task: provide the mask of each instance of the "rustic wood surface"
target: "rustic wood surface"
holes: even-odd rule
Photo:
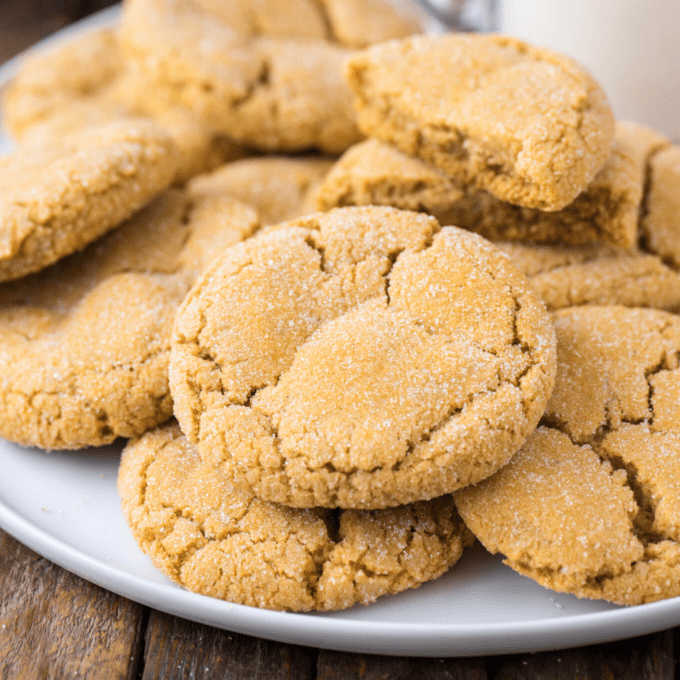
[[[213,678],[238,680],[518,680],[680,680],[673,651],[680,650],[680,628],[626,641],[555,652],[480,658],[448,659],[403,658],[342,653],[278,643],[207,627],[146,608],[84,581],[42,558],[0,530],[0,680],[69,680],[76,677],[88,680],[198,680]],[[0,63],[50,33],[87,14],[111,3],[107,0],[0,0]]]
[[[42,558],[0,530],[0,680],[69,680],[76,677],[88,680],[204,680],[216,678],[235,680],[661,680],[676,679],[674,649],[680,649],[677,629],[629,640],[562,651],[480,658],[415,658],[343,653],[279,643],[212,628],[146,608],[88,583]]]

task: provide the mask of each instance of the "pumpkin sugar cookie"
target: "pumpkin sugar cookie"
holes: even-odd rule
[[[503,553],[510,567],[554,590],[626,605],[639,604],[680,595],[680,369],[680,317],[662,311],[613,307],[576,307],[554,313],[558,363],[555,388],[540,426],[509,464],[489,479],[455,493],[456,504],[466,524],[490,551]]]
[[[85,129],[59,139],[53,139],[49,145],[27,143],[20,145],[12,155],[0,159],[0,183],[3,189],[0,199],[0,281],[17,278],[38,270],[83,247],[126,219],[169,185],[174,175],[176,166],[176,149],[168,133],[162,128],[148,121],[131,119]]]
[[[115,31],[111,29],[104,29],[81,36],[76,40],[24,56],[17,74],[9,84],[2,97],[2,109],[3,123],[15,138],[22,139],[28,129],[49,118],[65,106],[69,106],[73,100],[90,97],[95,91],[103,101],[107,99],[105,91],[119,78],[124,66]],[[117,103],[121,111],[125,108]]]
[[[192,191],[204,194],[228,195],[257,209],[262,225],[272,225],[308,214],[316,211],[313,196],[318,186],[332,165],[332,161],[319,157],[297,157],[272,156],[243,159],[226,164],[211,173],[194,178],[190,185]]]
[[[534,291],[543,301],[549,311],[571,306],[588,305],[623,305],[629,307],[648,307],[673,311],[680,310],[680,274],[669,267],[657,256],[637,250],[618,249],[602,244],[594,244],[582,246],[558,246],[512,243],[494,243],[499,249],[508,254],[511,259],[526,275]]]
[[[676,145],[662,151],[652,158],[649,189],[646,205],[646,210],[642,221],[643,239],[647,248],[661,257],[675,267],[680,267],[680,146]]]
[[[457,184],[487,191],[500,200],[530,208],[555,211],[567,206],[588,186],[610,155],[614,131],[614,117],[600,85],[579,65],[567,57],[500,35],[457,34],[437,36],[419,36],[383,43],[364,50],[349,60],[345,74],[354,94],[360,129],[367,135],[393,144],[404,152],[420,158],[444,171]]]
[[[551,391],[554,369],[554,336],[547,312],[529,289],[527,280],[500,251],[478,236],[452,227],[441,230],[433,218],[393,208],[337,208],[276,227],[228,250],[202,276],[177,313],[171,358],[170,377],[176,415],[182,428],[209,465],[224,466],[260,498],[298,507],[380,508],[433,498],[486,477],[508,461],[538,422]]]
[[[3,116],[11,132],[17,140],[30,139],[32,143],[51,145],[53,141],[92,125],[100,125],[123,119],[146,117],[161,125],[170,135],[177,148],[177,168],[173,183],[181,185],[196,174],[209,171],[221,164],[248,155],[245,149],[223,136],[214,133],[199,122],[193,113],[163,100],[150,82],[128,68],[121,55],[117,35],[113,30],[102,30],[80,37],[60,46],[27,57],[11,82],[2,100]]]
[[[316,196],[316,208],[324,212],[336,207],[375,205],[425,212],[435,217],[443,224],[451,224],[447,217],[451,207],[465,197],[465,191],[441,171],[418,158],[409,156],[391,145],[372,138],[351,146],[332,167],[319,187]]]
[[[460,558],[464,547],[474,541],[456,513],[450,496],[397,508],[369,511],[349,510],[293,509],[258,500],[248,493],[231,486],[219,472],[202,462],[195,447],[189,443],[175,424],[155,430],[128,444],[123,454],[117,482],[124,515],[136,540],[158,569],[173,581],[194,592],[240,604],[287,611],[335,610],[372,602],[379,597],[415,587],[442,574]]]
[[[199,198],[177,190],[168,190],[122,226],[85,249],[33,275],[0,285],[0,371],[4,379],[0,398],[0,436],[19,443],[49,449],[72,449],[107,444],[119,436],[132,437],[168,419],[173,414],[167,374],[172,325],[177,308],[200,271],[220,250],[250,235],[258,225],[255,211],[230,199]]]
[[[341,152],[360,138],[348,88],[342,77],[342,65],[354,46],[364,46],[367,41],[399,37],[418,30],[418,26],[401,18],[395,9],[380,0],[359,3],[355,0],[299,0],[252,2],[241,0],[227,4],[206,1],[185,3],[174,0],[129,0],[124,7],[121,34],[125,52],[133,64],[172,102],[186,107],[197,113],[205,124],[239,142],[266,151],[289,151],[315,148],[332,153]],[[361,21],[354,18],[360,9]]]
[[[451,224],[474,231],[493,241],[513,240],[575,245],[601,241],[625,248],[633,248],[637,242],[639,220],[650,159],[670,143],[665,137],[643,126],[632,123],[618,122],[612,152],[604,166],[589,185],[572,203],[561,210],[550,212],[516,206],[496,198],[485,191],[463,190],[443,172],[417,158],[408,156],[390,145],[373,139],[362,142],[350,148],[330,171],[319,190],[317,205],[320,210],[349,205],[390,205],[401,208],[419,210],[435,216],[441,224]]]

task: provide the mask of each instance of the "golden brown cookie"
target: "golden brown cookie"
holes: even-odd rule
[[[642,221],[643,237],[645,244],[649,249],[676,267],[680,267],[680,146],[675,145],[658,153],[651,159],[650,183],[646,206],[646,212]]]
[[[332,161],[319,157],[279,157],[257,157],[236,161],[223,166],[209,174],[194,178],[191,183],[191,190],[195,193],[222,195],[228,195],[250,205],[256,209],[263,225],[272,225],[317,211],[311,196],[332,165]]]
[[[217,3],[188,4],[173,0],[131,0],[124,7],[121,35],[125,52],[140,72],[154,83],[168,101],[191,109],[208,127],[237,141],[263,150],[296,150],[314,148],[337,153],[358,140],[349,90],[342,79],[342,63],[351,51],[325,39],[325,27],[317,2],[298,0],[302,14],[290,12],[289,3],[264,3],[278,8],[267,16],[251,3],[230,3],[228,13]],[[288,18],[278,20],[283,11]]]
[[[424,212],[434,216],[444,224],[451,224],[447,220],[450,207],[465,197],[465,191],[443,172],[416,157],[409,156],[391,145],[373,138],[351,146],[333,166],[318,189],[316,196],[317,210],[326,211],[336,207],[379,205]]]
[[[172,411],[167,372],[172,323],[176,310],[198,273],[221,250],[249,235],[258,226],[255,211],[228,198],[198,198],[184,192],[170,189],[121,227],[83,250],[34,275],[0,285],[0,371],[4,379],[0,396],[0,436],[19,443],[47,448],[78,448],[109,443],[118,436],[135,436],[171,417]]]
[[[434,164],[459,185],[471,185],[512,204],[545,210],[559,210],[573,201],[590,183],[606,161],[611,151],[615,120],[601,87],[579,64],[566,57],[503,35],[461,35],[419,36],[374,46],[349,59],[346,75],[354,94],[360,129],[366,134],[393,144],[406,153]]]
[[[243,1],[229,3],[228,9],[221,3],[204,0],[190,5],[173,0],[133,0],[125,4],[122,31],[125,50],[138,69],[151,79],[169,101],[190,108],[211,128],[247,145],[266,150],[296,150],[314,148],[333,153],[342,151],[360,138],[355,124],[350,92],[342,77],[342,63],[351,52],[348,46],[365,46],[367,40],[379,40],[406,35],[419,29],[411,20],[402,18],[389,4],[379,0],[359,3],[355,0],[289,0],[283,3],[270,0],[255,3]]]
[[[209,465],[226,466],[260,498],[294,506],[377,508],[437,497],[490,475],[512,456],[537,423],[552,388],[555,340],[547,313],[531,292],[527,281],[500,251],[476,235],[454,228],[441,229],[434,218],[393,208],[340,208],[294,221],[229,249],[199,280],[177,314],[171,360],[171,386],[179,424]]]
[[[18,73],[12,80],[3,95],[2,104],[3,122],[12,135],[20,139],[28,128],[49,118],[61,108],[69,105],[75,99],[86,98],[97,92],[106,101],[106,90],[120,75],[124,68],[115,33],[112,29],[104,29],[80,36],[75,40],[30,54],[23,59]]]
[[[372,511],[346,510],[342,511],[293,509],[261,501],[227,483],[224,476],[205,464],[175,424],[148,433],[128,445],[123,454],[118,479],[123,512],[137,542],[154,563],[169,578],[191,591],[241,604],[279,610],[299,611],[344,609],[358,603],[367,604],[382,596],[415,587],[442,574],[460,558],[463,548],[473,540],[456,513],[450,496],[397,508]]]
[[[641,125],[618,122],[616,128],[613,150],[607,162],[587,188],[571,204],[559,211],[549,212],[516,206],[498,199],[484,191],[464,190],[441,171],[419,159],[408,156],[390,145],[373,139],[362,142],[349,149],[335,165],[320,188],[317,201],[318,209],[325,210],[339,206],[376,204],[423,211],[433,215],[443,224],[452,224],[477,232],[493,241],[513,240],[577,245],[597,241],[604,241],[629,249],[637,243],[638,223],[650,159],[655,153],[669,144],[665,137]]]
[[[0,198],[0,281],[12,279],[34,272],[83,247],[123,221],[169,185],[175,173],[176,151],[168,132],[147,120],[129,119],[89,128],[51,141],[49,145],[24,143],[10,156],[0,159],[0,183],[3,189]]]
[[[246,150],[224,136],[216,134],[198,121],[197,117],[187,109],[172,105],[161,96],[147,79],[129,69],[121,55],[116,34],[109,29],[77,38],[56,48],[28,57],[11,83],[2,101],[3,115],[9,129],[18,140],[31,138],[31,143],[52,144],[54,140],[92,125],[98,125],[132,117],[148,117],[164,127],[171,136],[178,150],[177,169],[174,183],[181,185],[194,175],[209,171],[221,164],[247,155]]]
[[[668,266],[657,256],[637,250],[616,249],[602,244],[594,244],[583,246],[557,246],[511,243],[495,243],[500,250],[509,255],[511,259],[527,276],[533,289],[550,311],[570,306],[585,305],[622,305],[630,307],[647,307],[676,311],[680,309],[680,275]]]
[[[558,366],[555,389],[539,427],[509,464],[489,479],[456,493],[456,504],[465,522],[490,551],[503,553],[510,567],[550,588],[588,598],[606,599],[619,604],[638,604],[680,595],[680,317],[656,310],[613,307],[586,307],[563,310],[553,315],[557,337]]]

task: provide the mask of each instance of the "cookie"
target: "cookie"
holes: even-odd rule
[[[0,159],[0,180],[3,190],[0,200],[0,281],[17,278],[38,270],[83,247],[123,221],[169,185],[175,173],[176,151],[169,134],[162,128],[146,120],[124,120],[90,128],[53,140],[50,145],[24,143],[10,156]]]
[[[554,313],[558,362],[555,389],[539,427],[509,464],[490,479],[456,493],[456,504],[465,522],[490,551],[503,553],[510,567],[555,590],[627,605],[638,604],[680,595],[680,427],[680,317],[662,311],[613,307],[573,308]]]
[[[630,307],[649,307],[671,311],[680,310],[680,275],[668,266],[657,256],[637,250],[616,249],[602,244],[570,247],[514,243],[494,243],[499,249],[508,254],[511,259],[527,276],[533,289],[550,311],[570,306],[585,305],[622,305]]]
[[[124,6],[121,33],[125,52],[141,73],[173,103],[191,109],[206,126],[239,142],[259,149],[288,151],[316,148],[333,153],[342,151],[360,138],[354,120],[350,93],[342,78],[342,64],[351,51],[324,39],[325,29],[316,3],[304,2],[309,18],[291,13],[279,22],[276,18],[290,9],[289,4],[267,3],[280,6],[270,15],[258,14],[251,16],[250,3],[229,3],[229,18],[218,4],[187,5],[173,0],[132,0]]]
[[[513,240],[575,245],[601,241],[630,249],[637,243],[638,225],[649,162],[655,153],[669,144],[665,137],[641,125],[618,122],[616,129],[612,153],[602,169],[585,190],[569,205],[561,210],[552,212],[519,207],[499,200],[487,192],[462,189],[443,172],[420,160],[406,155],[390,145],[373,139],[362,142],[348,150],[332,169],[319,190],[317,205],[321,211],[339,206],[372,204],[419,210],[432,214],[443,224],[452,224],[477,232],[493,241]]]
[[[117,35],[110,29],[83,36],[49,51],[27,58],[12,81],[2,101],[3,116],[11,133],[19,140],[30,138],[32,143],[51,145],[53,141],[92,125],[99,125],[122,119],[148,117],[166,129],[178,149],[177,168],[173,183],[181,185],[196,174],[207,172],[224,163],[249,154],[244,148],[222,135],[217,135],[200,123],[192,112],[166,102],[146,79],[128,69],[120,53]]]
[[[73,449],[109,443],[119,436],[132,437],[168,419],[173,414],[167,374],[172,324],[179,305],[200,271],[220,250],[251,234],[258,224],[255,211],[230,199],[198,198],[184,192],[169,190],[119,228],[83,250],[34,275],[0,285],[0,370],[4,379],[0,393],[0,436],[17,443],[51,449]]]
[[[651,159],[650,183],[645,212],[642,222],[643,239],[647,248],[675,266],[680,268],[680,146],[675,145],[658,153]]]
[[[564,208],[585,189],[605,163],[611,151],[615,120],[601,87],[579,64],[564,56],[500,35],[459,34],[436,36],[417,36],[374,46],[350,58],[345,72],[354,94],[360,129],[367,135],[393,144],[405,153],[419,157],[444,171],[457,184],[484,190],[503,201],[526,207],[552,211]]]
[[[124,68],[115,33],[112,29],[104,29],[80,36],[75,40],[27,55],[23,60],[16,76],[12,79],[3,95],[2,104],[3,123],[11,134],[19,140],[23,137],[27,129],[49,118],[63,106],[67,106],[75,99],[89,97],[93,92],[103,93],[120,75]]]
[[[476,235],[454,228],[441,229],[434,218],[389,208],[340,208],[291,222],[231,248],[204,274],[182,305],[175,324],[170,373],[176,415],[183,430],[209,465],[226,466],[261,499],[298,507],[378,508],[433,498],[486,477],[507,462],[536,425],[551,391],[554,368],[554,336],[547,312],[530,291],[528,282],[500,251]]]
[[[333,39],[343,45],[354,48],[362,48],[369,45],[422,32],[422,23],[416,13],[417,7],[410,7],[405,3],[396,3],[391,0],[322,0],[321,6]]]
[[[259,500],[227,483],[224,476],[205,464],[175,424],[151,431],[125,447],[117,481],[123,512],[137,542],[158,569],[175,582],[192,591],[231,602],[270,609],[296,611],[344,609],[358,603],[367,604],[382,596],[415,587],[442,574],[457,561],[471,538],[455,510],[450,496],[397,508],[372,511],[345,510],[341,511],[292,509]]]
[[[316,208],[322,212],[337,207],[375,205],[396,207],[401,209],[425,212],[435,217],[443,224],[453,224],[448,219],[448,214],[452,206],[465,197],[465,190],[449,178],[445,173],[417,158],[409,156],[391,145],[372,138],[351,146],[332,167],[317,190],[316,197]]]
[[[256,209],[263,225],[272,225],[308,214],[316,211],[312,196],[332,165],[332,161],[318,157],[257,157],[241,160],[226,164],[210,174],[194,178],[191,183],[192,192],[230,196],[250,205]]]

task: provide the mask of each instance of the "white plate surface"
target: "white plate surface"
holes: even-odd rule
[[[164,578],[137,547],[123,519],[116,490],[116,478],[120,449],[114,446],[77,452],[45,452],[0,441],[0,527],[40,554],[89,581],[141,603],[175,615],[228,630],[291,643],[339,650],[397,655],[443,656],[468,656],[538,651],[585,645],[644,634],[680,625],[680,598],[627,609],[552,592],[519,575],[478,546],[468,551],[447,575],[416,590],[384,598],[367,607],[357,606],[343,612],[319,614],[280,613],[236,605],[186,592]],[[59,33],[59,40],[116,20],[115,8]],[[0,89],[12,77],[18,62],[14,60],[0,67]],[[11,142],[0,133],[0,154],[11,149]]]

